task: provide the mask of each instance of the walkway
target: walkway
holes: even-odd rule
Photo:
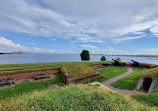
[[[124,77],[130,74],[131,73],[133,73],[133,69],[128,67],[128,71],[122,74],[112,78],[101,83],[97,82],[97,81],[90,84],[100,84],[101,86],[102,87],[109,90],[116,92],[122,93],[123,94],[127,94],[134,95],[143,94],[143,93],[136,91],[125,90],[116,88],[111,86],[111,84]]]

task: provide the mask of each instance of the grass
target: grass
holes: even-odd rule
[[[54,78],[48,79],[49,80],[37,81],[25,81],[15,86],[13,86],[5,88],[1,88],[0,91],[0,100],[7,99],[5,98],[15,97],[19,95],[21,95],[25,93],[31,92],[35,90],[39,90],[48,89],[49,85],[57,83],[62,83],[63,81],[61,75],[58,73],[56,73]]]
[[[64,66],[63,65],[62,70],[65,74],[66,73],[70,74],[69,78],[71,79],[74,78],[81,77],[93,74],[97,73],[96,72],[96,71],[90,67],[82,64],[68,64]]]
[[[56,63],[34,63],[18,64],[4,64],[0,65],[0,75],[10,74],[17,73],[27,72],[36,71],[42,70],[55,69],[60,69],[64,66],[71,64],[76,65],[76,64],[81,65],[89,65],[96,64],[100,64],[103,62],[60,62]]]
[[[155,89],[150,93],[146,95],[138,95],[132,97],[140,102],[145,102],[150,105],[154,106],[158,106],[158,83],[157,81],[156,88],[157,89]],[[158,81],[158,68],[154,68],[152,69],[151,69],[141,73],[141,75],[151,75],[157,78]]]
[[[149,70],[142,69],[138,69],[134,68],[134,72],[127,76],[119,80],[112,84],[112,86],[122,89],[134,90],[135,89],[139,78],[143,75],[148,75],[146,74],[152,75],[156,77],[158,80],[158,68],[149,69]],[[158,106],[158,83],[156,89],[151,92],[151,93],[144,95],[136,95],[132,97],[138,101],[142,102],[146,102],[148,104],[152,106]]]
[[[106,67],[108,68],[104,68],[97,71],[99,73],[103,76],[102,77],[94,81],[102,82],[116,76],[121,74],[127,71],[128,69],[125,67],[121,67],[111,66]]]
[[[2,101],[3,109],[16,110],[15,108],[19,109],[20,110],[19,108],[28,110],[30,108],[38,109],[38,107],[41,111],[43,107],[44,107],[43,111],[49,105],[53,105],[49,107],[52,108],[52,107],[57,110],[62,110],[60,109],[66,110],[70,108],[70,109],[75,110],[75,106],[77,109],[80,104],[82,106],[78,109],[81,110],[85,108],[86,111],[88,107],[93,109],[91,110],[105,110],[105,108],[111,108],[110,110],[114,109],[125,110],[129,111],[129,109],[125,107],[131,107],[130,111],[131,110],[135,110],[137,111],[137,105],[138,107],[138,111],[141,110],[147,110],[142,108],[142,104],[139,103],[135,101],[136,100],[140,102],[144,102],[149,105],[154,106],[158,106],[158,88],[157,88],[152,92],[146,95],[140,95],[132,96],[132,98],[136,99],[134,100],[127,100],[122,98],[121,95],[117,94],[112,95],[114,94],[113,93],[108,91],[106,92],[102,91],[100,92],[95,86],[94,89],[90,87],[79,85],[75,86],[73,85],[65,89],[66,88],[58,88],[55,93],[55,91],[48,90],[49,85],[63,82],[61,75],[57,73],[54,78],[48,79],[50,80],[45,80],[36,82],[26,81],[18,85],[0,89],[0,100]],[[0,65],[0,75],[1,75],[24,72],[36,71],[40,70],[55,69],[65,68],[68,72],[72,73],[74,77],[82,76],[88,74],[93,73],[91,72],[95,71],[86,65],[100,64],[103,62],[65,62],[63,63],[42,63],[20,64],[16,64]],[[145,74],[150,74],[156,76],[158,80],[158,68],[151,69],[146,71],[145,69],[138,69],[134,68],[134,73],[131,74],[125,77],[114,83],[113,84],[115,87],[132,90],[135,89],[138,80],[141,75]],[[100,82],[101,82],[113,77],[114,77],[127,71],[127,68],[123,67],[119,67],[109,66],[108,67],[107,69],[101,69],[98,71],[102,76],[103,77],[96,80]],[[96,102],[87,104],[88,101],[92,101],[93,93],[95,96],[95,91],[97,92],[99,99],[96,98]],[[74,104],[70,101],[76,100]],[[124,101],[128,103],[126,104],[123,102],[121,101]],[[100,103],[99,102],[103,100],[105,101]],[[57,96],[54,94],[59,93]],[[63,93],[63,96],[59,94]],[[49,96],[53,98],[49,99]],[[9,103],[9,105],[7,101],[11,101]],[[62,105],[61,102],[65,102]],[[136,109],[133,109],[134,106]],[[66,91],[65,95],[64,91]],[[31,107],[31,103],[33,104]],[[58,106],[58,108],[56,107],[54,106]],[[91,94],[92,96],[88,95]],[[116,97],[119,96],[120,98]],[[76,95],[79,94],[79,96]],[[131,106],[129,106],[130,103]],[[103,97],[105,96],[106,98]],[[61,89],[61,93],[60,92]]]
[[[93,72],[90,73],[94,73],[95,71],[93,69],[85,65],[98,64],[98,62],[67,62],[63,63],[38,63],[20,64],[14,64],[0,65],[0,70],[1,70],[0,74],[16,73],[25,72],[31,71],[42,70],[57,68],[61,68],[67,66],[69,66],[68,70],[74,71],[74,73],[78,72],[78,76],[81,76],[84,71],[88,71],[88,74],[91,69]],[[15,86],[14,86],[3,88],[0,89],[0,100],[12,97],[19,95],[21,95],[25,93],[31,92],[35,90],[39,90],[46,89],[50,86],[49,85],[57,83],[63,83],[63,81],[61,75],[58,73],[56,73],[55,76],[55,78],[47,79],[49,80],[37,81],[25,81]],[[77,66],[73,69],[75,70],[72,70],[73,66]],[[78,67],[80,69],[75,69]],[[86,70],[89,69],[90,69],[90,70]]]
[[[39,91],[41,92],[36,91],[32,93],[23,95],[18,97],[19,98],[14,98],[10,99],[10,101],[5,100],[0,102],[1,106],[1,110],[14,111],[20,110],[23,111],[29,111],[31,110],[36,111],[34,110],[41,111],[49,110],[56,111],[90,111],[88,110],[97,111],[157,111],[156,107],[152,108],[148,106],[138,102],[133,99],[127,98],[121,95],[122,94],[115,93],[98,88],[98,86],[80,85],[70,85],[66,87],[60,87],[54,90],[45,90]]]
[[[157,106],[158,108],[158,88],[156,89],[152,92],[146,95],[137,95],[133,96],[133,98],[140,102],[144,102],[148,104],[149,105],[153,106]]]
[[[112,82],[112,86],[117,88],[122,89],[134,90],[136,87],[138,80],[141,75],[141,72],[146,71],[146,69],[143,69],[133,68],[133,73],[130,74],[117,81],[113,83]]]

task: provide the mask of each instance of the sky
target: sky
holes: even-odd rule
[[[0,51],[19,51],[33,53],[41,53],[64,54],[79,54],[83,50],[89,50],[91,54],[121,55],[135,55],[140,54],[145,55],[158,55],[158,0],[0,0]]]

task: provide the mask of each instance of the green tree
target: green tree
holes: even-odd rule
[[[90,55],[88,50],[83,50],[80,55],[81,56],[81,60],[84,61],[89,61],[90,59]]]
[[[101,58],[101,62],[102,60],[103,62],[107,60],[106,59],[105,56],[102,56]]]
[[[119,58],[114,59],[119,62],[122,60]]]

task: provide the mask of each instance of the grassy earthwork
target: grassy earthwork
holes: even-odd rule
[[[71,85],[64,87],[60,87],[56,89],[52,90],[48,90],[36,91],[32,93],[22,95],[17,98],[11,98],[10,101],[5,100],[0,102],[1,106],[1,110],[14,111],[20,110],[27,111],[33,110],[42,111],[48,110],[57,111],[90,111],[88,110],[97,111],[157,111],[156,107],[144,106],[144,104],[138,102],[133,99],[131,99],[127,98],[120,94],[108,91],[98,88],[98,86],[82,85]]]
[[[26,111],[31,110],[52,110],[59,111],[63,110],[65,111],[69,110],[74,111],[78,110],[79,111],[95,110],[102,111],[108,110],[113,111],[134,111],[132,110],[139,111],[158,111],[158,88],[148,94],[144,95],[138,95],[130,97],[123,96],[122,94],[114,93],[110,91],[102,89],[97,86],[92,86],[88,84],[82,85],[81,84],[75,85],[75,84],[64,87],[60,87],[55,89],[49,89],[50,85],[58,83],[63,83],[62,77],[61,77],[60,73],[56,73],[54,78],[51,78],[47,80],[37,81],[26,81],[16,85],[4,88],[0,88],[0,110],[14,111],[18,110],[22,110]],[[105,68],[97,70],[97,71],[87,65],[101,64],[101,62],[66,62],[64,63],[46,63],[24,64],[16,64],[0,65],[0,75],[3,75],[16,73],[36,71],[40,70],[57,69],[61,69],[65,72],[70,74],[71,78],[83,76],[98,72],[102,75],[102,77],[93,81],[97,81],[101,82],[121,74],[127,71],[127,67],[121,67],[109,66]],[[137,83],[140,76],[144,74],[152,74],[158,78],[158,68],[148,69],[150,70],[143,69],[139,69],[133,68],[134,72],[127,76],[112,84],[114,87],[131,90],[135,89]]]
[[[153,75],[158,78],[158,68],[148,69],[150,70],[142,69],[133,68],[134,70],[134,72],[127,76],[119,80],[112,84],[112,86],[116,87],[117,88],[124,89],[133,90],[135,89],[139,78],[143,75],[148,75],[146,74]],[[144,95],[139,95],[133,96],[133,98],[141,102],[145,102],[146,103],[153,106],[158,106],[158,85],[157,83],[156,89],[151,92],[151,93]]]

